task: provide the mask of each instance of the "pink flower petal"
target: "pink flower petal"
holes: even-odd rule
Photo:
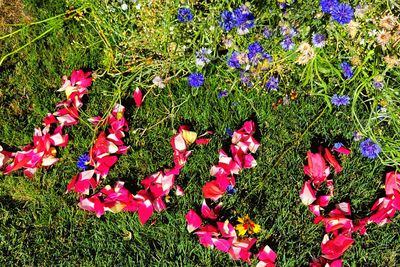
[[[138,109],[141,106],[142,102],[142,93],[139,88],[136,88],[133,94],[135,104]]]
[[[313,203],[316,199],[316,194],[315,196],[316,191],[312,188],[311,183],[311,181],[306,181],[303,186],[300,192],[300,195],[299,195],[303,204],[307,206]]]
[[[202,223],[202,220],[200,216],[193,210],[189,210],[185,217],[186,219],[187,225],[187,229],[189,233],[193,232],[194,231],[200,227]]]

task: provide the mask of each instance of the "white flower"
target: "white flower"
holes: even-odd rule
[[[124,12],[125,11],[128,9],[128,5],[125,3],[124,2],[121,6],[121,8]]]
[[[161,89],[165,87],[165,85],[163,79],[159,76],[157,76],[152,80],[153,84],[154,84],[160,88],[161,88]]]

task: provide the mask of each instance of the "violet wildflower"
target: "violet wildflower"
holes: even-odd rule
[[[333,19],[337,21],[340,24],[348,24],[353,18],[354,12],[351,6],[346,4],[338,4],[332,8],[331,14]]]
[[[190,9],[188,8],[181,8],[178,10],[178,14],[177,17],[179,21],[183,23],[185,22],[189,22],[193,20],[193,16]]]
[[[208,58],[212,51],[208,48],[201,48],[200,51],[196,52],[196,58],[195,62],[197,66],[204,66],[210,62],[210,59]]]
[[[263,36],[268,39],[269,38],[272,36],[272,33],[270,29],[266,27],[265,27],[263,31]]]
[[[361,154],[365,157],[372,159],[375,159],[381,151],[381,147],[377,144],[372,141],[372,140],[368,138],[365,141],[361,142],[360,147]]]
[[[279,82],[279,78],[272,76],[271,76],[267,82],[265,86],[266,86],[267,89],[269,89],[269,91],[276,91],[278,88]]]
[[[78,169],[84,170],[88,170],[89,166],[88,166],[90,162],[90,157],[88,153],[85,153],[79,157],[77,162],[76,165]]]
[[[315,47],[322,48],[325,46],[326,38],[324,35],[320,34],[313,34],[312,37],[312,42]]]
[[[350,79],[354,76],[353,72],[351,68],[351,66],[348,62],[344,62],[340,64],[341,69],[342,68],[344,76],[346,79]]]
[[[379,89],[379,90],[383,88],[384,87],[384,83],[383,82],[376,79],[376,81],[374,78],[373,85],[375,89]]]
[[[202,74],[198,73],[191,73],[188,77],[188,82],[191,87],[196,88],[202,86],[204,82],[204,76]]]
[[[347,95],[339,96],[336,94],[334,94],[331,99],[332,104],[334,104],[336,106],[344,106],[349,104],[350,102],[350,97],[346,96]]]
[[[220,98],[224,97],[227,97],[228,96],[228,92],[225,90],[221,91],[218,95],[218,98],[222,99]]]
[[[294,44],[291,38],[289,37],[285,37],[283,41],[280,44],[282,48],[286,51],[288,51],[294,49]]]
[[[249,73],[245,71],[241,71],[240,74],[240,79],[242,83],[249,87],[252,86],[251,78]]]
[[[229,58],[227,55],[228,66],[232,68],[240,68],[240,65],[238,57],[240,53],[236,51],[234,51]]]
[[[320,5],[323,12],[327,13],[331,13],[333,8],[334,7],[338,5],[339,3],[339,1],[337,0],[320,0]]]
[[[362,134],[360,132],[356,131],[353,133],[353,140],[356,141],[360,141],[362,138]]]

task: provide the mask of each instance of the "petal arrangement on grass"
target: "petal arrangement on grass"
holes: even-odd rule
[[[128,123],[124,117],[125,107],[119,104],[114,106],[111,114],[107,118],[105,124],[109,126],[106,131],[101,131],[88,154],[89,160],[85,162],[86,167],[84,171],[74,176],[67,187],[67,192],[73,190],[78,193],[86,195],[90,194],[90,189],[94,190],[107,176],[110,169],[117,161],[118,159],[117,155],[121,155],[126,153],[129,148],[125,145],[122,140],[125,136],[125,134],[128,130]]]
[[[260,144],[253,136],[256,130],[254,121],[246,121],[242,128],[230,134],[232,143],[230,147],[231,157],[222,148],[219,153],[219,163],[211,167],[210,174],[217,179],[206,183],[203,187],[204,200],[201,209],[201,217],[194,210],[190,210],[186,216],[187,228],[189,233],[193,233],[199,237],[199,243],[206,247],[211,247],[229,254],[232,259],[237,260],[241,260],[250,263],[252,254],[250,251],[256,243],[257,239],[248,235],[258,234],[261,230],[261,226],[253,222],[247,215],[242,218],[237,218],[238,223],[234,226],[229,220],[219,221],[221,211],[222,207],[222,203],[208,205],[207,202],[216,201],[223,197],[226,194],[233,194],[236,192],[235,185],[235,175],[239,174],[241,170],[256,167],[256,162],[254,158],[251,154],[256,152]],[[258,266],[273,266],[277,255],[267,246],[260,250],[256,256],[259,260]],[[203,220],[207,220],[210,224],[203,224]]]
[[[176,179],[182,169],[185,165],[192,151],[188,150],[190,144],[194,143],[199,144],[206,144],[208,139],[204,138],[199,138],[195,132],[190,131],[187,126],[181,126],[178,132],[170,140],[173,152],[174,165],[172,169],[167,169],[155,173],[142,180],[141,183],[144,188],[133,195],[124,185],[124,182],[118,181],[114,187],[107,185],[97,193],[87,198],[81,198],[79,206],[83,209],[93,212],[99,217],[103,215],[106,211],[117,212],[123,211],[132,212],[137,212],[141,223],[145,224],[154,212],[160,212],[167,208],[164,200],[169,194],[172,188],[176,187],[176,195],[180,196],[184,194],[181,187],[175,184]],[[206,134],[212,133],[208,131]]]
[[[0,168],[5,167],[3,173],[9,174],[20,169],[24,169],[23,173],[29,178],[32,178],[38,168],[51,166],[58,161],[56,147],[67,147],[69,137],[68,134],[64,134],[64,127],[72,126],[78,123],[79,115],[79,109],[83,106],[82,99],[88,92],[87,87],[91,86],[92,79],[89,72],[85,73],[82,69],[77,71],[73,70],[70,79],[65,76],[63,78],[64,82],[62,86],[58,91],[65,91],[67,99],[57,104],[58,111],[48,114],[43,120],[43,128],[35,128],[32,143],[24,147],[21,151],[13,152],[3,151],[0,146]]]
[[[308,165],[304,167],[304,173],[310,178],[304,184],[300,192],[300,197],[303,202],[315,216],[314,223],[316,224],[323,223],[325,230],[325,235],[321,244],[322,256],[309,264],[313,267],[332,266],[342,266],[341,258],[345,251],[351,247],[354,242],[353,233],[357,232],[361,235],[366,235],[366,225],[369,223],[375,223],[381,225],[388,223],[394,216],[396,211],[400,210],[400,174],[393,172],[386,173],[385,190],[386,196],[377,200],[371,209],[372,215],[359,219],[352,219],[352,216],[350,203],[344,202],[336,204],[335,208],[325,215],[329,203],[334,191],[333,180],[329,178],[330,174],[330,169],[326,164],[325,160],[334,167],[335,173],[339,173],[342,169],[336,159],[331,153],[329,149],[320,147],[318,153],[307,152]],[[350,154],[350,150],[345,147],[342,143],[336,143],[331,150],[346,155]],[[325,195],[318,194],[318,190],[323,183],[326,183],[329,193]]]

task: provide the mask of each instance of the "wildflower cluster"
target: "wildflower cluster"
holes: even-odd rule
[[[347,24],[352,20],[354,15],[354,11],[352,7],[350,5],[341,3],[337,0],[320,0],[320,2],[321,8],[323,12],[331,14],[332,18],[340,24]]]
[[[35,128],[32,143],[24,147],[22,151],[12,152],[4,151],[0,145],[0,168],[5,167],[3,174],[9,174],[20,169],[24,169],[23,174],[32,179],[38,168],[45,167],[47,168],[53,165],[58,161],[56,147],[67,147],[69,136],[63,132],[65,127],[71,126],[78,123],[79,115],[79,109],[83,106],[82,98],[86,95],[88,91],[87,87],[91,85],[90,71],[86,73],[81,70],[75,71],[74,69],[69,80],[65,75],[63,78],[64,82],[62,86],[58,91],[65,91],[67,99],[57,104],[58,110],[51,114],[49,113],[43,120],[44,128]]]
[[[248,30],[254,26],[254,20],[255,20],[254,16],[246,5],[243,5],[238,8],[236,8],[233,12],[229,11],[225,11],[221,12],[220,17],[219,23],[220,27],[224,29],[224,31],[228,32],[232,30],[232,29],[236,27],[239,35],[244,35],[250,32]]]

